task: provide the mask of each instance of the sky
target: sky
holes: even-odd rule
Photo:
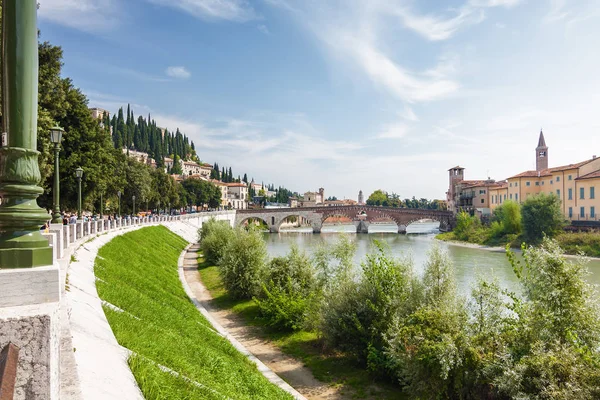
[[[541,128],[545,134],[550,167],[586,160],[600,153],[600,53],[597,46],[600,33],[600,0],[138,0],[39,0],[38,21],[42,39],[64,48],[64,73],[89,97],[91,107],[102,107],[113,113],[130,102],[136,115],[151,113],[159,126],[186,133],[194,142],[201,161],[232,167],[234,175],[247,173],[249,178],[301,192],[325,188],[325,195],[356,199],[359,189],[367,196],[377,188],[406,197],[444,199],[448,184],[448,169],[457,165],[464,166],[466,179],[501,179],[535,167],[535,148]]]

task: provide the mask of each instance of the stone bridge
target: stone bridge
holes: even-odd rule
[[[325,220],[330,217],[346,217],[352,221],[356,227],[358,233],[368,233],[368,228],[370,224],[390,222],[397,224],[399,233],[406,233],[406,227],[414,222],[425,219],[429,219],[440,222],[440,230],[445,231],[454,228],[455,218],[452,212],[435,210],[404,208],[398,208],[355,205],[351,206],[314,207],[298,208],[256,209],[236,210],[235,226],[241,225],[250,219],[258,219],[264,221],[271,232],[279,232],[281,224],[290,216],[302,217],[310,223],[314,233],[320,233]]]

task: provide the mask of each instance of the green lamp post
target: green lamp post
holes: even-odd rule
[[[101,191],[100,196],[100,214],[99,219],[102,220],[103,220],[103,194]]]
[[[75,172],[77,181],[78,181],[78,219],[82,219],[82,191],[81,184],[83,173],[84,172],[82,168],[78,167]]]
[[[134,195],[132,196],[133,204],[133,211],[132,216],[135,217],[135,204],[136,196]]]
[[[118,191],[117,196],[118,194],[118,215],[119,219],[121,215],[120,213],[120,209],[121,195],[122,194],[121,191]]]
[[[55,157],[54,162],[54,174],[53,197],[53,212],[52,223],[61,224],[62,220],[60,212],[60,179],[59,160],[60,146],[62,139],[64,131],[61,127],[57,126],[51,128],[50,133],[51,142],[54,144],[54,153]]]
[[[52,265],[52,252],[47,239],[42,236],[39,228],[50,219],[48,213],[37,205],[36,200],[43,190],[39,185],[41,178],[38,162],[37,139],[38,79],[38,45],[36,13],[37,9],[37,0],[3,0],[2,5],[2,95],[2,137],[0,151],[0,196],[2,200],[0,207],[0,268],[22,268]]]

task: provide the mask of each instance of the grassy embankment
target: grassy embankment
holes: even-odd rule
[[[178,278],[177,263],[179,255],[188,243],[162,226],[145,228],[117,237],[100,249],[95,268],[100,298],[124,311],[104,307],[105,314],[119,343],[134,353],[129,360],[129,364],[140,388],[146,399],[285,399],[291,396],[268,382],[252,363],[226,340],[217,334],[206,319],[198,312],[185,293]],[[166,371],[158,365],[168,368],[178,374]]]
[[[343,393],[351,394],[355,398],[400,399],[405,398],[398,388],[388,383],[374,380],[364,368],[357,365],[353,358],[339,353],[324,351],[321,340],[316,333],[304,330],[292,332],[283,332],[270,329],[260,317],[259,308],[254,300],[235,299],[227,293],[220,276],[218,267],[209,265],[201,256],[199,262],[199,271],[201,280],[212,296],[214,305],[218,308],[231,310],[242,318],[247,325],[258,327],[261,335],[270,341],[285,353],[302,361],[319,381],[340,385]]]
[[[563,232],[554,237],[566,254],[576,255],[582,253],[587,256],[592,257],[600,257],[600,231],[593,231],[591,232]],[[454,232],[446,232],[436,235],[436,239],[447,241],[465,242],[495,247],[504,247],[508,244],[514,248],[519,248],[524,241],[521,235],[517,236],[497,238],[491,238],[483,230],[480,234],[473,237],[469,237],[468,240],[462,240],[455,235]]]

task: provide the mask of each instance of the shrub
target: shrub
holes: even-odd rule
[[[242,228],[237,228],[234,232],[233,237],[225,249],[219,265],[219,270],[225,287],[234,298],[251,298],[260,293],[261,277],[264,271],[267,257],[267,251],[265,242],[258,231],[251,229],[247,230]]]
[[[399,314],[406,314],[410,308],[413,282],[412,262],[408,261],[403,262],[390,258],[380,244],[376,242],[375,251],[367,255],[366,261],[362,263],[362,273],[355,280],[351,275],[346,275],[324,293],[321,315],[320,329],[326,342],[329,346],[353,355],[372,371],[383,372],[388,369],[387,357],[384,353],[384,335],[392,322],[392,316]]]
[[[405,391],[415,398],[453,398],[456,388],[460,386],[468,340],[465,328],[467,318],[464,302],[457,294],[453,267],[447,254],[435,246],[430,252],[423,279],[424,294],[417,309],[408,315],[396,314],[387,332],[387,343],[386,347],[395,375],[405,386]]]
[[[219,221],[212,218],[203,224],[199,232],[200,234],[200,247],[206,262],[212,265],[218,265],[229,243],[235,236],[234,230],[230,227],[227,221]]]
[[[561,231],[565,223],[561,208],[561,202],[559,198],[552,194],[549,195],[542,193],[535,196],[528,198],[523,204],[521,208],[523,229],[525,240],[531,244],[539,243],[544,236],[552,237]]]
[[[298,330],[304,328],[309,305],[318,294],[317,281],[314,268],[306,254],[301,252],[294,246],[286,257],[279,257],[271,259],[266,272],[261,294],[255,298],[262,315],[270,326],[285,330]]]

